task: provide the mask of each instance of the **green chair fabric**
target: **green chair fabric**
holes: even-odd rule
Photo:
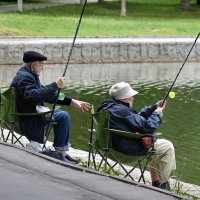
[[[4,142],[8,142],[9,141],[13,144],[20,144],[24,148],[24,144],[19,140],[24,136],[20,128],[19,118],[21,117],[32,116],[39,116],[47,114],[51,112],[51,111],[39,113],[18,113],[16,108],[15,95],[15,89],[12,87],[4,87],[6,88],[1,88],[0,95],[1,104],[0,105],[0,119],[1,133],[1,137]],[[45,138],[44,139],[44,144],[47,140],[47,138],[52,127],[54,123],[52,121],[48,127],[48,130],[45,130],[45,131],[41,137]],[[6,137],[4,131],[7,130],[7,132]]]
[[[94,166],[95,170],[100,170],[104,163],[110,167],[110,169],[114,169],[116,165],[118,165],[123,169],[125,173],[124,178],[128,177],[133,180],[136,180],[132,177],[131,172],[137,168],[141,169],[140,170],[140,176],[138,180],[140,183],[141,179],[145,183],[144,173],[147,167],[147,166],[151,153],[153,153],[154,148],[153,146],[149,149],[145,155],[141,156],[128,156],[129,157],[134,161],[132,167],[132,169],[128,171],[124,166],[120,159],[120,156],[127,156],[122,153],[117,151],[112,148],[112,135],[114,134],[119,135],[126,138],[137,139],[141,139],[148,136],[149,137],[153,137],[155,137],[151,135],[132,133],[128,132],[109,128],[109,111],[105,109],[100,112],[94,112],[94,107],[92,107],[92,112],[91,110],[92,118],[91,129],[89,130],[90,134],[89,149],[88,163],[88,167],[93,166]],[[96,155],[100,155],[101,159],[101,160],[98,164],[96,160]],[[110,164],[108,161],[108,157],[114,161],[114,164]],[[152,142],[153,141],[155,140],[152,138]]]
[[[1,88],[1,110],[0,108],[1,113],[0,117],[1,127],[1,135],[4,142],[6,142],[10,139],[12,144],[14,144],[18,142],[23,146],[24,145],[20,142],[20,138],[23,136],[17,137],[14,132],[19,130],[17,124],[14,122],[16,122],[16,118],[13,114],[15,111],[15,93],[13,88],[12,88],[6,87],[8,88]],[[5,136],[5,130],[7,130],[7,136]]]

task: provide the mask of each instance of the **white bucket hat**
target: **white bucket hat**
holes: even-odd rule
[[[111,87],[109,91],[109,95],[114,98],[120,100],[129,98],[139,93],[136,90],[132,89],[130,85],[129,84],[124,82],[120,82],[120,83],[115,84]]]

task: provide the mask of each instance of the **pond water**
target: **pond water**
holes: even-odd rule
[[[131,86],[140,93],[135,98],[134,109],[139,110],[144,107],[164,98],[169,87],[172,83],[182,64],[183,63],[144,63],[142,64],[101,64],[89,65],[85,64],[79,65],[69,65],[66,75],[66,86],[63,90],[64,93],[77,99],[90,102],[96,107],[105,99],[108,98],[108,90],[111,85],[117,82],[122,81],[129,82]],[[173,142],[176,150],[177,170],[175,174],[176,178],[182,181],[188,182],[200,185],[200,158],[199,154],[200,148],[200,125],[199,121],[200,95],[200,67],[198,63],[186,63],[173,89],[176,94],[175,99],[168,99],[167,105],[164,114],[163,122],[158,131],[162,133],[162,138],[166,138]],[[83,112],[66,106],[62,108],[69,112],[72,120],[70,141],[73,147],[79,149],[88,150],[88,143],[89,137],[88,130],[90,127],[91,119],[90,112]],[[63,73],[65,65],[46,65],[40,81],[44,84],[50,83]],[[19,67],[13,66],[0,66],[0,79],[1,85],[8,85]]]

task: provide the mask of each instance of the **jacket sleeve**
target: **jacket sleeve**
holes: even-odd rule
[[[57,104],[62,105],[70,105],[72,100],[72,98],[68,96],[65,96],[64,100],[59,100],[58,99]]]
[[[147,118],[146,118],[141,115],[130,111],[125,109],[124,111],[120,110],[120,113],[114,112],[111,111],[111,123],[113,127],[121,130],[133,132],[137,132],[141,134],[153,134],[158,128],[161,122],[161,119],[159,113],[155,112],[154,112]]]
[[[70,105],[72,100],[72,98],[68,96],[65,96],[64,100],[57,100],[57,97],[58,91],[54,92],[53,94],[49,93],[49,95],[46,95],[44,101],[50,103],[54,104],[56,101],[56,104],[63,105]],[[47,86],[42,86],[45,87]]]
[[[146,119],[147,118],[145,118],[140,115],[139,115],[136,117],[136,121],[138,125],[138,130],[137,132],[145,134],[153,134],[159,127],[162,121],[161,122],[161,118],[159,114],[160,113],[154,112],[153,112],[150,117]]]
[[[157,105],[155,104],[152,105],[147,107],[142,108],[140,112],[138,114],[142,116],[147,119],[148,119],[157,108]]]
[[[56,104],[63,105],[70,105],[72,100],[72,98],[68,96],[65,96],[64,100],[57,100],[57,96],[58,92],[57,90],[54,94],[55,95],[48,96],[50,97],[46,96],[44,100],[44,101],[50,103],[54,104],[56,101]]]
[[[36,104],[37,104],[45,100],[46,99],[50,98],[52,101],[56,96],[56,92],[58,89],[57,84],[54,82],[48,85],[39,87],[39,89],[36,85],[34,79],[30,78],[31,77],[26,77],[26,79],[23,79],[19,81],[18,86],[18,90],[19,90],[24,93],[24,98],[33,102]]]

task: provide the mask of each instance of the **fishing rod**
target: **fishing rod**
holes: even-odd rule
[[[72,53],[75,43],[77,37],[81,22],[85,9],[87,2],[87,0],[85,0],[82,10],[79,20],[75,33],[73,40],[68,56],[65,68],[63,73],[62,76],[63,78],[66,74],[66,73],[69,63]],[[53,117],[54,112],[56,107],[56,104],[59,98],[61,88],[58,88],[58,91],[56,96],[56,100],[54,104],[53,105],[53,106],[50,118],[49,117],[49,121],[46,131],[45,136],[46,136],[44,141],[43,150],[45,147],[45,145],[48,138],[49,132],[51,128],[52,125],[51,124]]]
[[[198,39],[200,35],[200,33],[199,33],[196,38],[189,52],[182,65],[180,69],[179,70],[179,71],[176,76],[172,84],[167,92],[165,97],[161,105],[161,108],[163,106],[169,96],[170,93],[177,79],[185,64],[190,54]]]
[[[84,3],[80,18],[78,24],[78,26],[77,26],[75,34],[71,47],[68,57],[68,58],[64,72],[62,76],[64,77],[66,73],[67,69],[71,56],[75,42],[75,41],[77,37],[78,31],[81,23],[82,17],[84,13],[85,8],[87,3],[87,0],[85,0],[85,3]]]

